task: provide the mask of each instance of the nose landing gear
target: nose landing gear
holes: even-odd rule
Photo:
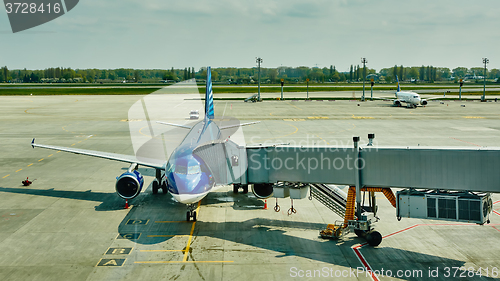
[[[196,210],[195,212],[196,206],[195,204],[189,204],[187,205],[188,209],[186,216],[186,221],[190,221],[192,217],[192,220],[195,221],[197,220],[196,215]]]

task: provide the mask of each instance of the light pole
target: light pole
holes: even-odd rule
[[[372,77],[371,82],[371,101],[373,101],[373,92],[374,80]]]
[[[255,59],[258,64],[258,101],[261,101],[260,90],[260,65],[263,61],[263,59],[259,57]]]
[[[460,83],[459,94],[459,99],[461,102],[461,95],[463,83],[463,79],[460,79]]]
[[[281,100],[283,100],[284,99],[283,94],[284,79],[281,79]]]
[[[487,63],[489,63],[489,59],[487,58],[483,58],[484,67],[483,82],[484,80],[483,89],[483,96],[481,97],[481,101],[484,102],[485,100],[485,89],[486,75],[486,71]]]
[[[308,90],[309,78],[306,79],[307,87],[307,95],[306,100],[309,100],[309,91]]]
[[[366,58],[361,58],[361,62],[363,63],[363,92],[362,99],[360,100],[365,101],[365,81],[366,73],[366,69],[365,65],[367,62]]]

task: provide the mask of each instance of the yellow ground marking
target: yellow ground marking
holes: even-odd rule
[[[353,113],[352,118],[355,119],[375,119],[374,117],[366,116],[355,116]]]
[[[46,157],[50,157],[54,155],[52,154],[51,154]]]
[[[301,118],[286,118],[288,119],[283,119],[283,121],[305,121],[305,119]]]
[[[308,119],[329,119],[329,117],[326,117],[319,116],[315,117],[308,117]]]
[[[278,138],[286,137],[294,134],[298,132],[298,127],[295,126],[287,123],[283,123],[287,125],[295,128],[295,131],[289,134],[275,137],[264,139],[260,141],[264,141]]]
[[[141,131],[145,128],[150,128],[147,126],[145,126],[141,128],[140,127],[139,132],[140,134],[145,136],[148,137],[158,139],[162,139],[155,136],[156,137],[154,137],[144,133]]]
[[[302,110],[302,109],[288,102],[286,103],[300,110]]]
[[[185,250],[140,250],[140,252],[183,252],[187,250]]]
[[[76,145],[76,143],[75,143],[70,146],[72,146]]]
[[[4,176],[1,178],[5,178],[11,175],[9,174]]]
[[[22,168],[15,171],[16,173],[22,170],[22,169]]]
[[[147,237],[151,238],[166,237],[179,237],[190,236],[188,235],[147,235]]]
[[[62,151],[60,151],[55,152],[58,153]]]
[[[463,118],[470,119],[485,119],[485,117],[475,116],[463,116]]]
[[[37,161],[39,162],[43,160],[45,159],[43,158],[42,158]]]
[[[156,264],[173,263],[231,263],[235,261],[137,261],[133,263],[140,264]]]
[[[33,163],[32,163],[28,165],[26,166],[29,167],[33,165]]]
[[[83,141],[79,141],[76,143],[81,143]]]
[[[185,223],[188,221],[155,221],[155,223]]]
[[[322,140],[327,144],[329,145],[329,143],[318,135],[316,134],[317,137]]]
[[[192,236],[195,228],[196,221],[194,221],[192,225],[189,237],[185,251],[184,258],[183,257],[183,262],[186,262],[188,257],[190,246],[192,240]],[[199,214],[199,210],[201,202],[200,200],[198,203],[198,205],[196,211],[197,214]]]

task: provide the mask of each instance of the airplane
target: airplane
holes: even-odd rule
[[[205,144],[217,142],[228,134],[221,134],[222,130],[259,123],[259,121],[219,127],[215,122],[213,96],[210,67],[208,66],[205,99],[205,117],[193,126],[189,126],[157,121],[160,124],[173,126],[190,130],[182,141],[172,153],[166,162],[162,163],[146,159],[141,159],[135,156],[57,146],[38,144],[33,139],[31,144],[33,148],[37,147],[73,153],[129,163],[131,164],[128,170],[117,178],[115,186],[116,193],[122,198],[126,200],[132,199],[139,195],[144,183],[144,178],[137,170],[139,165],[156,169],[156,178],[153,182],[152,190],[155,195],[161,187],[164,193],[169,192],[178,203],[186,204],[188,208],[186,219],[196,221],[196,206],[208,193],[216,188],[216,181],[213,172],[201,157],[193,153],[195,149]]]
[[[422,105],[424,106],[428,104],[428,103],[427,99],[422,99],[419,94],[416,93],[411,91],[401,91],[399,83],[398,76],[396,76],[397,82],[397,92],[395,93],[396,99],[392,100],[393,101],[393,105],[400,107],[404,101],[405,104],[406,102],[406,107],[409,108],[417,108],[418,105]]]

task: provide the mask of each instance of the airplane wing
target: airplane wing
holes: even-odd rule
[[[237,127],[243,126],[250,125],[258,123],[260,123],[260,121],[257,121],[253,122],[245,123],[233,125],[223,126],[219,128],[220,130],[232,128]]]
[[[90,156],[106,159],[129,163],[136,163],[140,165],[157,169],[164,169],[164,163],[159,161],[154,162],[154,159],[149,160],[147,159],[139,159],[135,156],[120,154],[112,153],[81,149],[65,147],[48,145],[38,144],[35,143],[35,139],[33,139],[31,144],[33,148],[37,147],[54,150],[61,151]]]
[[[184,125],[177,124],[164,122],[158,121],[156,122],[160,124],[174,126],[187,129],[191,129],[192,127]]]
[[[373,97],[373,99],[388,101],[393,101],[397,99],[385,97]],[[365,99],[369,99],[372,97],[365,97]]]
[[[290,145],[290,143],[275,143],[271,144],[251,144],[245,146],[248,148],[267,148],[281,146]]]
[[[420,97],[424,100],[433,100],[442,99],[445,97],[440,97],[442,96],[438,97],[429,97],[431,98]]]

